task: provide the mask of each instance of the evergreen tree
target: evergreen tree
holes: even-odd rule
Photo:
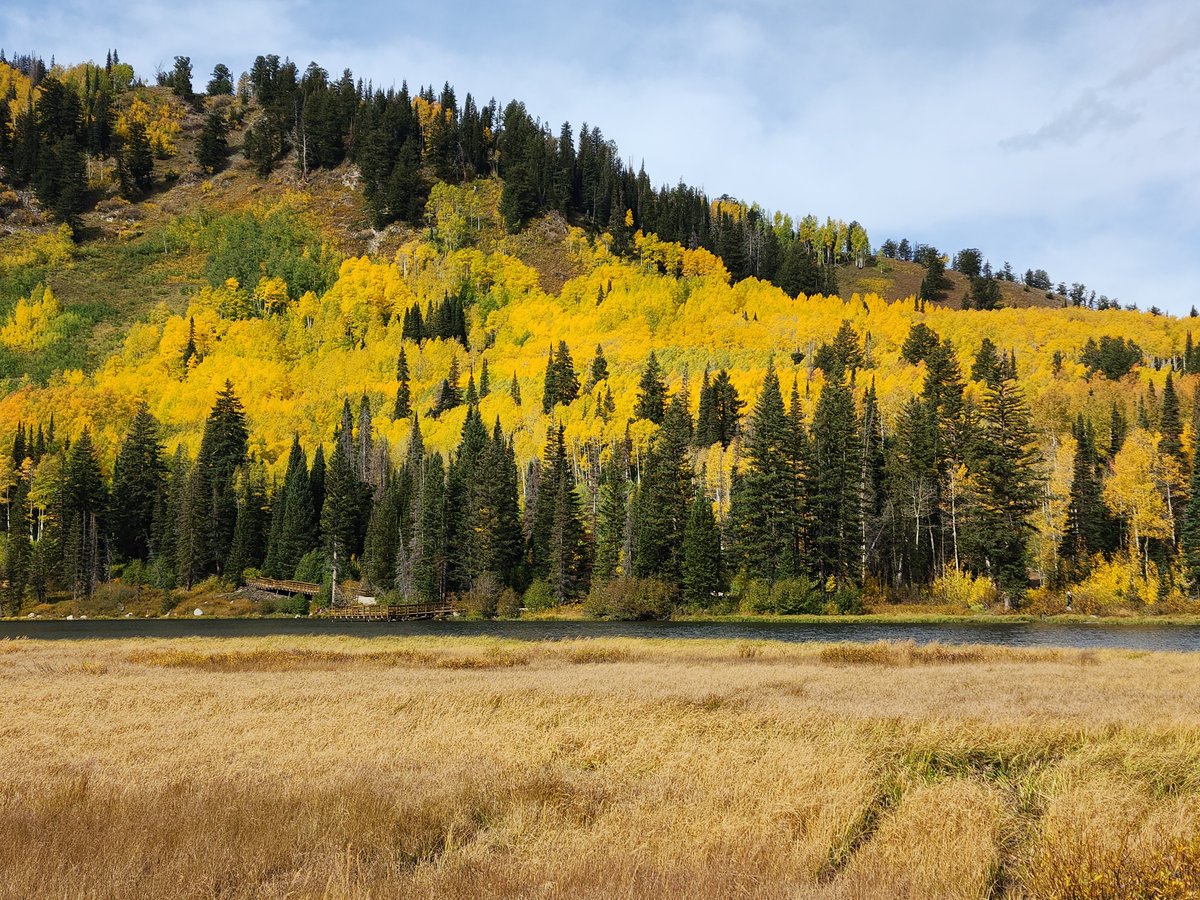
[[[1025,567],[1028,538],[1031,530],[1028,518],[1038,504],[1038,478],[1036,472],[1036,455],[1024,395],[1009,371],[997,384],[988,388],[981,412],[982,437],[973,472],[978,491],[971,513],[971,526],[968,534],[975,570],[992,576],[1010,599],[1024,589],[1027,579]]]
[[[237,504],[234,483],[235,472],[246,460],[248,436],[244,410],[230,382],[226,381],[206,421],[189,491],[190,536],[194,542],[198,570],[190,574],[218,573],[228,556],[235,526]]]
[[[402,348],[397,361],[397,376],[398,386],[394,405],[393,418],[397,420],[408,418],[412,413],[409,372],[406,354]]]
[[[420,544],[413,562],[413,579],[417,594],[427,601],[438,601],[444,599],[446,592],[446,574],[447,568],[446,547],[445,496],[445,468],[442,456],[435,452],[426,461],[419,516]]]
[[[567,405],[574,401],[579,395],[579,384],[578,377],[575,371],[572,357],[565,341],[559,341],[557,354],[553,358],[553,364],[555,368],[554,387],[555,386],[556,403]]]
[[[354,471],[353,460],[346,452],[344,442],[338,441],[335,445],[326,473],[325,498],[321,520],[321,532],[330,563],[338,579],[348,572],[351,561],[361,550],[370,511],[371,490],[359,480]]]
[[[1073,473],[1062,552],[1070,576],[1078,578],[1086,573],[1090,567],[1091,556],[1109,547],[1107,536],[1107,513],[1102,494],[1102,475],[1093,431],[1080,414],[1073,425],[1073,435],[1076,441],[1073,463]]]
[[[519,407],[522,405],[522,401],[520,389],[516,374],[514,372],[510,386],[510,395],[515,405]]]
[[[596,545],[594,565],[594,577],[599,580],[606,580],[617,576],[622,570],[622,551],[628,519],[629,490],[628,461],[622,444],[613,447],[610,457],[602,467],[599,489],[600,494],[596,528]]]
[[[261,477],[247,471],[239,492],[237,513],[232,544],[224,569],[229,577],[240,583],[245,570],[260,567],[264,558],[269,513],[265,489]]]
[[[214,110],[206,117],[197,148],[197,163],[209,173],[217,172],[223,167],[228,154],[228,128],[224,115],[218,110]]]
[[[18,477],[9,497],[9,526],[4,571],[7,583],[3,596],[3,613],[14,617],[20,614],[27,590],[32,578],[34,562],[30,531],[31,525],[28,515],[28,483],[24,478]]]
[[[1192,598],[1200,597],[1200,465],[1194,465],[1191,473],[1189,498],[1185,508],[1180,538],[1182,569]]]
[[[484,358],[481,363],[480,376],[478,394],[481,399],[488,396],[490,392],[490,378],[487,358]]]
[[[712,510],[711,503],[702,491],[697,491],[691,507],[683,537],[682,570],[682,597],[686,603],[702,607],[710,605],[724,586],[720,536]]]
[[[103,576],[104,547],[102,537],[104,533],[108,496],[89,431],[85,429],[71,447],[66,461],[60,504],[65,541],[63,548],[63,582],[70,586],[75,597],[90,596]]]
[[[576,489],[573,469],[567,456],[564,437],[565,427],[560,425],[555,429],[540,478],[536,503],[532,554],[535,573],[544,575],[549,581],[556,600],[560,604],[572,601],[586,592],[590,570],[587,544],[582,521],[581,503]]]
[[[544,380],[542,405],[543,413],[548,415],[558,401],[559,393],[557,382],[558,372],[554,348],[551,344],[549,352]]]
[[[1001,372],[1001,361],[995,345],[989,338],[984,337],[974,358],[971,373],[972,379],[993,386],[998,382]]]
[[[152,182],[153,162],[153,154],[144,124],[138,122],[134,122],[129,125],[128,135],[120,157],[120,164],[127,175],[128,185],[123,182],[122,191],[127,197],[131,197],[150,188]]]
[[[844,582],[857,580],[861,573],[862,446],[853,397],[847,385],[839,378],[833,377],[822,390],[813,420],[812,433],[813,473],[812,546],[815,568],[822,578],[834,578],[840,587]]]
[[[683,535],[693,490],[691,467],[687,456],[692,424],[683,392],[674,395],[648,453],[642,471],[642,478],[634,498],[636,529],[634,544],[633,574],[638,577],[659,577],[677,589],[681,582],[682,550]]]
[[[652,350],[640,381],[638,395],[635,407],[635,417],[659,424],[663,422],[666,409],[666,384],[654,352]]]
[[[434,416],[436,417],[449,410],[462,405],[463,399],[461,390],[459,386],[460,373],[457,355],[452,357],[448,376],[442,383],[437,404],[434,411]]]
[[[112,484],[113,507],[111,520],[114,548],[121,558],[147,560],[150,554],[155,512],[159,508],[165,484],[166,468],[157,422],[144,402],[139,405],[127,437],[118,454],[114,465]]]
[[[744,445],[746,465],[736,481],[730,516],[732,541],[740,566],[749,578],[759,578],[771,582],[798,574],[798,542],[800,507],[800,482],[796,467],[797,435],[786,414],[775,368],[770,365],[751,418]]]
[[[597,343],[595,354],[589,368],[589,375],[585,389],[590,392],[598,383],[608,378],[609,373],[607,361],[604,355],[602,346]]]

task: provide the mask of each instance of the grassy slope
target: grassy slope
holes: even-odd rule
[[[790,646],[771,642],[602,640],[535,643],[453,638],[276,638],[0,643],[0,761],[7,787],[0,795],[0,896],[244,897],[509,896],[865,897],[1184,896],[1200,888],[1200,712],[1194,698],[1200,655],[864,645]]]
[[[202,210],[229,212],[278,201],[294,190],[310,195],[310,212],[330,243],[348,256],[370,252],[389,256],[410,232],[396,225],[379,235],[371,230],[355,170],[348,166],[301,181],[291,159],[283,161],[268,180],[259,180],[240,153],[245,130],[230,134],[231,158],[228,168],[211,179],[194,165],[195,150],[204,119],[202,113],[188,112],[177,140],[177,154],[155,162],[155,190],[131,205],[117,199],[112,179],[92,192],[98,206],[83,215],[83,238],[71,263],[52,271],[47,279],[66,310],[80,314],[83,330],[43,359],[27,358],[8,362],[9,368],[43,383],[52,372],[69,367],[92,371],[112,352],[118,349],[130,324],[141,319],[160,303],[176,314],[186,310],[188,296],[200,287],[203,259],[181,253],[164,234],[169,223]],[[504,242],[505,248],[537,271],[543,291],[555,293],[580,272],[577,261],[565,246],[566,227],[552,216]],[[916,295],[925,270],[913,263],[882,261],[883,265],[860,270],[847,265],[838,271],[842,294],[875,292],[892,301]],[[1038,292],[1025,292],[1020,285],[1001,284],[1006,307],[1060,305]],[[951,285],[944,304],[957,309],[968,286],[958,273],[948,272]]]

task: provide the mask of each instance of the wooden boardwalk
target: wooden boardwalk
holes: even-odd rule
[[[380,606],[366,606],[358,605],[332,608],[323,613],[323,617],[339,620],[372,621],[409,621],[445,618],[459,614],[456,606],[450,601],[438,603],[422,603]]]
[[[279,580],[263,578],[248,578],[245,583],[247,587],[254,589],[278,594],[315,596],[319,593],[321,586],[317,584],[286,580]]]

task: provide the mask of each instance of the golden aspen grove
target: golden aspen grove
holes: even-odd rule
[[[10,511],[7,612],[49,614],[65,592],[77,604],[110,582],[173,591],[215,577],[234,588],[248,572],[328,583],[336,557],[359,587],[398,596],[461,596],[487,615],[587,601],[592,615],[658,617],[679,610],[714,613],[843,613],[917,603],[939,611],[1067,610],[1103,614],[1186,613],[1200,585],[1200,498],[1191,503],[1198,394],[1190,319],[1125,308],[1078,285],[1053,291],[1044,272],[994,273],[975,249],[954,255],[892,239],[875,249],[860,223],[790,217],[684,186],[654,191],[644,171],[628,171],[598,131],[555,136],[518,105],[458,103],[452,89],[363,94],[361,85],[265,56],[242,81],[199,96],[179,67],[148,88],[110,59],[50,72],[36,59],[0,64],[9,95],[5,153],[11,180],[32,184],[45,212],[16,190],[5,194],[11,228],[0,252],[7,311],[0,332],[9,389],[0,404],[0,426],[13,444],[2,482]],[[91,210],[46,173],[78,139]],[[437,492],[439,535],[423,534],[430,458],[447,479]],[[473,470],[495,441],[496,496],[476,496]],[[79,129],[52,142],[62,119]]]

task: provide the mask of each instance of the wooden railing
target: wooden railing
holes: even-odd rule
[[[263,578],[251,578],[246,580],[246,586],[255,589],[275,593],[292,595],[297,594],[308,596],[316,596],[320,590],[321,585],[289,580],[279,580]]]
[[[326,617],[341,620],[378,621],[406,621],[441,618],[456,615],[458,610],[452,602],[448,602],[406,604],[383,606],[368,606],[354,605],[329,609],[322,615]]]

